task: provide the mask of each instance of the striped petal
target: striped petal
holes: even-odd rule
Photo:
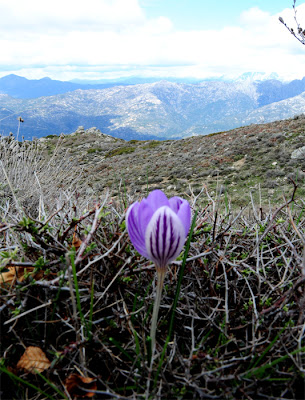
[[[170,207],[166,206],[162,206],[154,213],[147,227],[145,235],[145,240],[146,250],[149,258],[155,263],[157,267],[164,268],[172,261],[178,257],[183,247],[186,238],[185,229],[180,219]]]
[[[191,211],[189,203],[185,200],[177,196],[175,196],[171,198],[170,197],[169,201],[171,209],[177,214],[181,221],[185,229],[185,231],[186,235],[187,235],[190,228],[191,220]]]
[[[145,244],[145,235],[142,233],[141,224],[139,224],[139,210],[140,206],[139,202],[136,202],[131,205],[127,211],[126,218],[126,225],[128,233],[132,243],[137,251],[142,255],[147,258],[149,258],[148,255]]]
[[[154,212],[149,202],[144,198],[140,203],[140,205],[138,209],[138,218],[139,228],[142,234],[144,242],[146,242],[144,238],[147,226]]]
[[[182,202],[177,213],[177,215],[180,219],[185,229],[185,233],[187,237],[190,228],[191,222],[191,209],[189,204],[186,200],[182,200]]]
[[[177,196],[175,196],[169,199],[170,207],[173,211],[177,214],[181,205],[183,201],[183,199]]]

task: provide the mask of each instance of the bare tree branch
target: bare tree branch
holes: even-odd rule
[[[305,45],[305,29],[302,28],[297,18],[296,0],[293,0],[294,19],[296,23],[297,29],[290,28],[285,22],[282,17],[279,17],[279,20],[288,30],[298,41],[304,45]]]

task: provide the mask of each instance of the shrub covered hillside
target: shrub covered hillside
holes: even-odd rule
[[[0,362],[2,399],[233,399],[304,399],[305,347],[305,203],[303,199],[302,140],[305,134],[304,118],[276,123],[249,127],[208,137],[197,137],[175,142],[124,142],[93,132],[82,132],[69,137],[18,143],[12,137],[0,139],[0,305],[1,319]],[[168,196],[177,194],[189,201],[192,210],[193,228],[179,257],[169,265],[165,279],[157,326],[155,357],[151,355],[150,327],[156,286],[155,266],[135,250],[127,234],[125,218],[128,205],[146,196],[154,188],[162,188]],[[272,188],[264,186],[269,179],[277,184]]]
[[[88,194],[94,196],[103,192],[105,188],[109,188],[113,197],[121,192],[120,184],[124,184],[125,190],[137,196],[157,188],[161,188],[171,195],[177,193],[190,195],[190,184],[195,195],[199,194],[205,184],[212,196],[219,192],[228,194],[235,209],[248,205],[251,192],[255,201],[268,205],[269,201],[273,204],[282,202],[283,191],[288,195],[291,189],[291,177],[299,184],[298,196],[304,196],[305,160],[304,156],[305,136],[305,116],[301,115],[292,119],[265,124],[247,126],[229,131],[205,136],[192,137],[180,140],[156,141],[139,141],[133,140],[128,142],[105,135],[93,128],[85,131],[81,126],[74,134],[60,137],[56,136],[37,140],[43,158],[57,160],[69,159],[70,168],[77,174],[83,173],[77,188],[85,187]]]

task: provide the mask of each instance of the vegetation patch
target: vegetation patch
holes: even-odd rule
[[[121,147],[110,151],[106,153],[105,158],[108,158],[116,156],[121,155],[132,153],[136,150],[135,149],[134,147],[129,147],[125,146],[127,147]]]
[[[46,138],[50,139],[54,138],[58,138],[58,135],[52,134],[51,135],[47,135]]]
[[[161,144],[163,143],[158,141],[152,140],[154,141],[147,142],[149,143],[143,146],[142,145],[142,149],[151,149],[156,147],[160,145]]]
[[[87,153],[90,154],[94,153],[101,152],[104,150],[100,148],[91,148],[87,150]]]

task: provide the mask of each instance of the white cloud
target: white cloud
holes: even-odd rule
[[[240,16],[240,20],[243,25],[249,27],[254,28],[258,28],[263,24],[268,24],[269,21],[271,16],[270,13],[261,10],[257,7],[253,7],[248,10],[243,11]]]
[[[108,27],[115,28],[120,28],[128,24],[135,24],[140,23],[145,19],[144,14],[137,0],[54,0],[47,2],[40,0],[1,0],[0,7],[0,25],[2,30],[6,29],[18,31],[26,29],[27,31],[42,32],[65,31],[73,29],[80,30],[102,30]]]
[[[221,30],[176,31],[170,19],[163,16],[153,19],[147,17],[140,6],[138,0],[55,0],[47,3],[40,0],[0,0],[0,43],[2,76],[8,71],[33,78],[47,76],[60,79],[70,79],[84,77],[97,79],[101,74],[109,77],[121,74],[192,76],[203,78],[209,76],[230,75],[238,75],[248,71],[276,72],[286,76],[304,76],[305,47],[295,40],[278,20],[279,15],[271,15],[254,6],[240,15],[240,26],[229,26]],[[286,9],[280,15],[286,20],[293,23],[293,9]],[[305,13],[305,3],[299,7],[300,21]],[[10,67],[18,65],[19,69]]]

